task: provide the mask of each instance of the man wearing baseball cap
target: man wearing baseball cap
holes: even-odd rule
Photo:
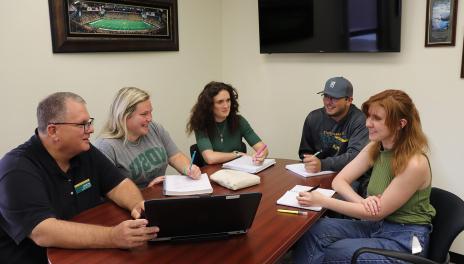
[[[324,107],[315,110],[309,113],[305,120],[298,154],[305,164],[306,171],[313,173],[326,170],[339,171],[355,157],[368,142],[368,131],[365,125],[366,120],[364,114],[353,103],[353,87],[350,81],[343,77],[334,77],[327,80],[325,84],[324,90],[318,93],[322,96]],[[359,180],[365,181],[365,177]]]

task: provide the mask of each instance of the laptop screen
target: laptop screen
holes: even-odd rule
[[[168,240],[175,240],[203,238],[223,236],[246,233],[251,226],[262,196],[262,193],[244,193],[244,194],[205,196],[180,197],[157,199],[149,200],[145,201],[145,216],[149,222],[149,226],[158,226],[160,230],[155,241]]]

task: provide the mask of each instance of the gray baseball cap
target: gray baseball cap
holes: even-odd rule
[[[337,98],[352,97],[353,95],[353,87],[351,83],[346,78],[342,77],[334,77],[327,80],[323,91],[316,93],[319,94],[326,94],[332,97]]]

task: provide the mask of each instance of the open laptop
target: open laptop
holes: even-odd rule
[[[149,226],[158,226],[160,230],[157,236],[153,241],[172,241],[195,240],[227,238],[232,235],[245,234],[251,226],[261,199],[262,193],[241,193],[243,194],[204,196],[179,197],[158,199],[149,200],[145,201],[145,217],[149,222]]]

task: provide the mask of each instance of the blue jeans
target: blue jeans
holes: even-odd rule
[[[431,230],[431,225],[421,225],[401,224],[385,221],[366,221],[346,219],[323,218],[314,224],[309,231],[304,234],[297,243],[293,255],[295,263],[350,263],[353,253],[358,249],[362,247],[379,248],[412,253],[412,236],[416,236],[422,248],[421,256],[426,256],[428,247],[429,237]],[[390,263],[394,262],[393,260],[379,255],[364,253],[358,259],[358,263]]]

